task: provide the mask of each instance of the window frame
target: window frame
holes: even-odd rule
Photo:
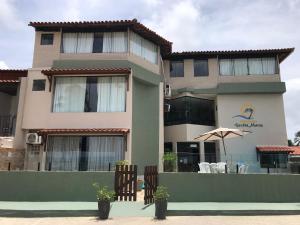
[[[45,165],[44,167],[45,171],[67,171],[69,172],[70,170],[50,170],[49,166],[49,162],[47,160],[47,154],[49,154],[49,143],[49,137],[67,137],[65,138],[72,137],[78,137],[80,138],[79,145],[79,155],[78,166],[78,170],[71,170],[72,171],[78,172],[93,171],[110,171],[108,170],[87,170],[89,169],[83,170],[82,164],[81,164],[84,159],[84,157],[82,157],[82,152],[88,152],[88,146],[87,141],[89,137],[122,137],[123,141],[122,158],[122,160],[125,160],[127,148],[127,136],[125,135],[119,134],[115,133],[117,134],[93,134],[89,135],[71,134],[62,134],[58,135],[52,134],[47,136],[45,145],[46,153]],[[85,167],[86,166],[88,165],[88,161],[87,159]],[[111,170],[113,170],[113,166],[110,166]],[[52,159],[51,161],[51,168],[52,166]]]
[[[54,41],[54,33],[42,33],[41,36],[40,45],[53,45]],[[44,39],[46,35],[46,37],[49,36],[47,37],[51,36],[52,38],[51,42],[48,43],[47,41],[50,41],[46,39],[47,40]],[[45,43],[43,42],[46,41]]]
[[[286,153],[281,153],[283,152],[278,153],[274,152],[260,152],[259,155],[260,167],[263,168],[283,168],[283,169],[287,168],[288,158],[288,154]],[[280,162],[280,157],[284,156],[286,159],[284,163]],[[269,161],[273,160],[273,162],[276,162],[275,165],[270,163],[265,163],[263,162],[268,160]],[[265,157],[269,156],[267,160],[265,159],[267,158],[263,159],[263,157]],[[284,166],[281,165],[284,164]]]
[[[171,60],[169,65],[170,65],[169,68],[170,66],[169,70],[170,78],[173,78],[184,77],[184,60]],[[178,74],[176,75],[172,74],[172,63],[178,63],[182,64],[182,74]]]
[[[245,76],[259,76],[274,75],[278,75],[279,73],[279,67],[278,56],[271,56],[267,57],[246,57],[228,58],[218,58],[218,64],[219,72],[219,76],[225,77],[230,76],[236,76],[240,77]],[[250,73],[249,60],[250,59],[260,59],[261,65],[263,71],[263,67],[262,60],[265,58],[273,58],[275,63],[274,72],[274,74],[264,74],[263,72],[260,74]],[[247,74],[235,74],[234,60],[238,60],[239,59],[246,59],[247,61]],[[232,64],[232,74],[222,74],[221,71],[221,61],[224,60],[230,60]]]
[[[205,77],[209,76],[209,70],[208,59],[194,59],[193,61],[194,77]],[[198,61],[206,62],[206,68],[207,74],[200,74],[196,73],[196,66],[195,66],[197,62],[200,62]]]
[[[53,79],[53,89],[52,94],[51,107],[50,109],[51,113],[115,113],[117,112],[102,112],[86,111],[86,91],[85,94],[84,111],[82,112],[54,112],[54,107],[55,95],[57,79],[55,78],[72,77],[86,77],[88,81],[89,76],[90,77],[97,77],[95,78],[102,77],[124,77],[125,79],[125,100],[124,111],[118,112],[117,113],[125,113],[129,110],[127,108],[128,100],[127,96],[129,89],[129,81],[128,76],[124,75],[117,75],[111,76],[105,75],[103,76],[95,74],[96,75],[84,76],[80,76],[82,75],[76,76],[72,76],[68,75],[64,76],[54,76]],[[87,83],[86,84],[87,86]]]
[[[164,126],[168,126],[184,124],[191,124],[209,126],[215,126],[216,121],[215,102],[214,100],[207,99],[188,96],[181,96],[183,97],[179,97],[168,100],[167,103],[171,105],[171,109],[170,112],[165,112],[164,115]],[[195,111],[195,106],[192,106],[193,102],[192,103],[193,100],[200,101],[197,103],[201,102],[201,106],[204,108],[210,104],[209,107],[206,107],[207,111],[203,113],[201,118],[197,117],[198,119],[197,121],[193,115],[197,112],[197,108]],[[177,106],[177,110],[176,107],[176,102],[172,103],[172,101],[180,101]],[[209,119],[204,119],[208,115]],[[175,107],[175,111],[172,110],[173,107]],[[209,104],[203,104],[204,102]],[[208,113],[206,112],[209,111]]]
[[[34,79],[32,82],[32,91],[34,92],[41,91],[45,91],[46,89],[46,79]],[[42,82],[42,88],[40,88],[41,83],[39,84],[36,83],[41,82]]]

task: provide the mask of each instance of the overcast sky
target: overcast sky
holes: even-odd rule
[[[162,1],[156,0],[65,0],[0,0],[0,68],[27,68],[31,67],[33,51],[34,35],[34,29],[27,26],[29,21],[64,21],[129,19],[136,18],[145,25],[173,43],[173,51],[196,50],[257,49],[262,48],[277,48],[296,47],[295,52],[281,64],[281,79],[286,82],[287,90],[284,96],[287,129],[289,138],[293,138],[296,131],[300,130],[300,46],[300,0],[200,0],[196,1],[190,0],[166,0]]]

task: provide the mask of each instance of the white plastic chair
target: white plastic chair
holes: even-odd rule
[[[239,166],[238,172],[239,174],[243,174],[247,173],[248,167],[248,165],[242,164],[244,165]]]
[[[198,164],[199,166],[199,170],[201,170],[197,172],[199,173],[211,173],[210,167],[209,163],[205,162],[202,162]]]
[[[210,169],[211,173],[218,173],[218,170],[217,163],[210,163]]]
[[[218,161],[217,166],[218,173],[225,173],[226,171],[226,167],[225,169],[226,163],[224,162],[219,162]]]

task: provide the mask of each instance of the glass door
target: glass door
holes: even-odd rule
[[[178,142],[177,145],[177,152],[178,168],[178,172],[197,172],[198,170],[198,164],[200,161],[199,147],[199,143],[195,142]]]

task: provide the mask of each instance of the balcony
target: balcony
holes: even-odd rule
[[[215,126],[214,100],[210,100],[192,97],[185,97],[180,97],[175,99],[167,100],[164,102],[169,105],[169,109],[165,112],[164,116],[165,126],[184,124],[190,124],[210,126]]]

